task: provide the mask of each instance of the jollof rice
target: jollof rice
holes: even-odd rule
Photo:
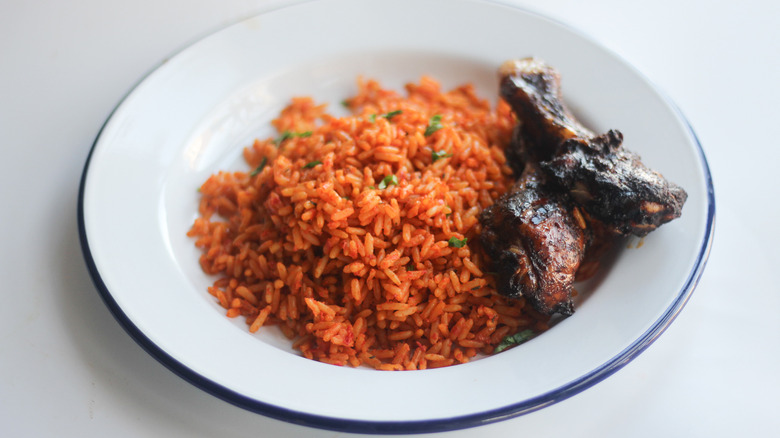
[[[423,76],[419,84],[406,85],[406,96],[382,88],[375,80],[358,80],[359,94],[342,102],[354,115],[338,118],[329,115],[309,98],[295,98],[273,123],[280,136],[256,141],[243,152],[251,172],[218,172],[201,185],[200,215],[188,233],[203,252],[200,263],[205,272],[219,277],[208,290],[231,317],[244,317],[251,333],[269,325],[277,325],[304,357],[333,364],[356,366],[363,364],[383,370],[424,369],[462,363],[480,354],[490,354],[504,337],[526,329],[541,331],[547,328],[547,318],[526,307],[524,299],[510,300],[496,294],[492,276],[485,270],[478,246],[479,214],[513,184],[503,151],[516,121],[507,105],[500,101],[495,108],[477,96],[470,84],[443,93],[435,80]]]

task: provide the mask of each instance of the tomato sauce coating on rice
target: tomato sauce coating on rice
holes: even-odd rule
[[[470,84],[443,93],[437,81],[424,76],[418,84],[407,84],[405,96],[383,88],[375,81],[358,79],[358,94],[342,103],[354,114],[348,117],[333,117],[309,98],[295,98],[273,123],[280,136],[257,141],[243,153],[251,171],[213,174],[200,188],[199,216],[188,233],[203,252],[199,262],[205,272],[219,277],[208,290],[226,311],[228,317],[244,317],[251,333],[266,325],[277,325],[304,357],[336,365],[369,366],[384,370],[409,370],[441,367],[465,362],[479,354],[491,354],[503,338],[523,330],[544,331],[548,320],[524,303],[497,295],[492,276],[485,270],[478,244],[480,231],[479,214],[509,188],[514,180],[503,153],[516,121],[509,107],[501,101],[493,109],[488,101],[478,98]]]

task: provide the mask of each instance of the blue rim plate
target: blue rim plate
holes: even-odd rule
[[[706,264],[714,228],[714,192],[706,157],[692,129],[679,110],[644,77],[616,55],[572,29],[529,11],[501,4],[466,0],[397,1],[324,0],[281,7],[229,26],[185,48],[145,76],[118,104],[95,139],[81,178],[78,209],[79,231],[84,257],[96,287],[114,317],[146,351],[179,376],[207,392],[240,407],[292,423],[347,432],[393,433],[432,432],[472,427],[529,413],[572,396],[607,378],[643,351],[667,328],[688,301]],[[272,135],[269,121],[294,96],[308,95],[337,109],[339,101],[355,92],[357,76],[377,78],[384,86],[400,90],[403,84],[430,74],[446,88],[471,81],[481,96],[497,100],[496,68],[506,59],[534,55],[543,58],[562,72],[564,96],[576,114],[596,132],[618,127],[625,135],[627,147],[642,155],[645,162],[685,188],[690,195],[682,217],[648,236],[641,247],[624,249],[597,283],[586,284],[575,314],[521,347],[465,364],[442,369],[393,373],[333,366],[303,359],[273,328],[250,335],[242,321],[228,320],[205,289],[213,281],[198,268],[198,251],[185,235],[197,213],[197,187],[212,173],[222,169],[244,169],[240,151],[255,138]]]

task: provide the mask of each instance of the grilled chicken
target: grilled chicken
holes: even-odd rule
[[[589,138],[594,135],[576,120],[562,99],[559,72],[536,58],[523,58],[525,59],[507,61],[499,67],[500,87],[500,95],[512,108],[520,122],[506,155],[526,161],[538,162],[552,158],[562,142],[569,139]]]
[[[482,212],[480,219],[483,229],[480,237],[483,248],[490,257],[497,272],[497,285],[499,293],[514,298],[524,297],[538,311],[545,314],[561,313],[567,315],[573,312],[571,296],[576,273],[585,253],[586,241],[583,222],[576,220],[565,200],[545,185],[542,174],[536,166],[529,164],[511,190]]]
[[[614,129],[598,137],[578,122],[562,100],[559,73],[554,69],[534,57],[504,62],[499,71],[501,95],[512,107],[520,122],[506,155],[515,170],[529,162],[538,163],[550,182],[566,193],[592,217],[602,222],[618,234],[644,236],[659,226],[680,216],[687,194],[682,188],[668,181],[660,174],[649,169],[641,163],[639,156],[622,147],[623,134]]]
[[[548,161],[540,163],[541,168],[564,189],[569,193],[573,201],[586,211],[619,234],[644,236],[661,225],[680,216],[687,194],[682,188],[664,179],[662,175],[644,166],[637,155],[621,147],[622,135],[619,131],[611,130],[605,134],[585,141],[578,139],[564,141],[559,148],[558,154]]]
[[[594,274],[601,256],[617,235],[645,236],[659,226],[680,216],[687,195],[685,191],[642,163],[639,156],[622,147],[623,135],[615,129],[597,136],[578,122],[562,100],[559,73],[538,59],[528,58],[505,62],[499,70],[501,97],[509,103],[518,118],[518,123],[506,153],[508,163],[519,178],[511,190],[481,214],[482,231],[481,242],[497,273],[497,287],[499,292],[510,297],[525,297],[537,311],[547,314],[560,313],[568,316],[574,311],[571,298],[575,277],[582,280]]]

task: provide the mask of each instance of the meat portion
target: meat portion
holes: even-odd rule
[[[571,296],[575,275],[585,253],[586,239],[581,214],[578,221],[563,199],[545,186],[540,170],[530,164],[511,190],[482,212],[480,219],[482,226],[481,242],[484,249],[491,258],[497,274],[497,285],[499,293],[511,297],[525,297],[536,310],[544,314],[561,313],[569,316],[573,311]]]
[[[568,192],[573,200],[591,215],[618,233],[644,236],[661,225],[680,216],[687,194],[682,188],[665,180],[661,174],[647,168],[640,160],[639,156],[621,147],[622,133],[611,129],[604,135],[585,141],[576,139],[563,142],[557,155],[548,161],[540,163],[541,168],[564,189]]]
[[[536,310],[546,314],[560,313],[568,315],[574,311],[571,296],[576,275],[580,280],[594,274],[601,257],[617,234],[644,236],[661,225],[680,216],[687,194],[682,188],[666,180],[659,173],[647,168],[637,155],[622,147],[623,135],[615,129],[598,136],[578,122],[562,100],[559,73],[538,59],[528,58],[504,62],[499,71],[501,97],[509,103],[518,118],[518,123],[506,153],[508,164],[520,178],[510,191],[479,216],[483,227],[481,242],[497,273],[498,292],[511,297],[525,297]]]
[[[687,194],[682,188],[664,179],[662,175],[645,167],[638,156],[622,147],[622,134],[615,129],[597,137],[577,121],[562,100],[559,73],[538,59],[527,58],[505,62],[499,70],[501,95],[512,107],[520,122],[507,155],[515,170],[529,163],[538,163],[550,182],[566,193],[592,217],[602,222],[617,233],[644,236],[661,225],[680,216]]]
[[[587,138],[594,137],[593,133],[579,123],[562,100],[559,72],[536,58],[525,58],[523,59],[506,61],[499,69],[500,83],[500,95],[512,108],[520,122],[507,154],[525,161],[537,162],[553,158],[559,145],[567,139]]]

